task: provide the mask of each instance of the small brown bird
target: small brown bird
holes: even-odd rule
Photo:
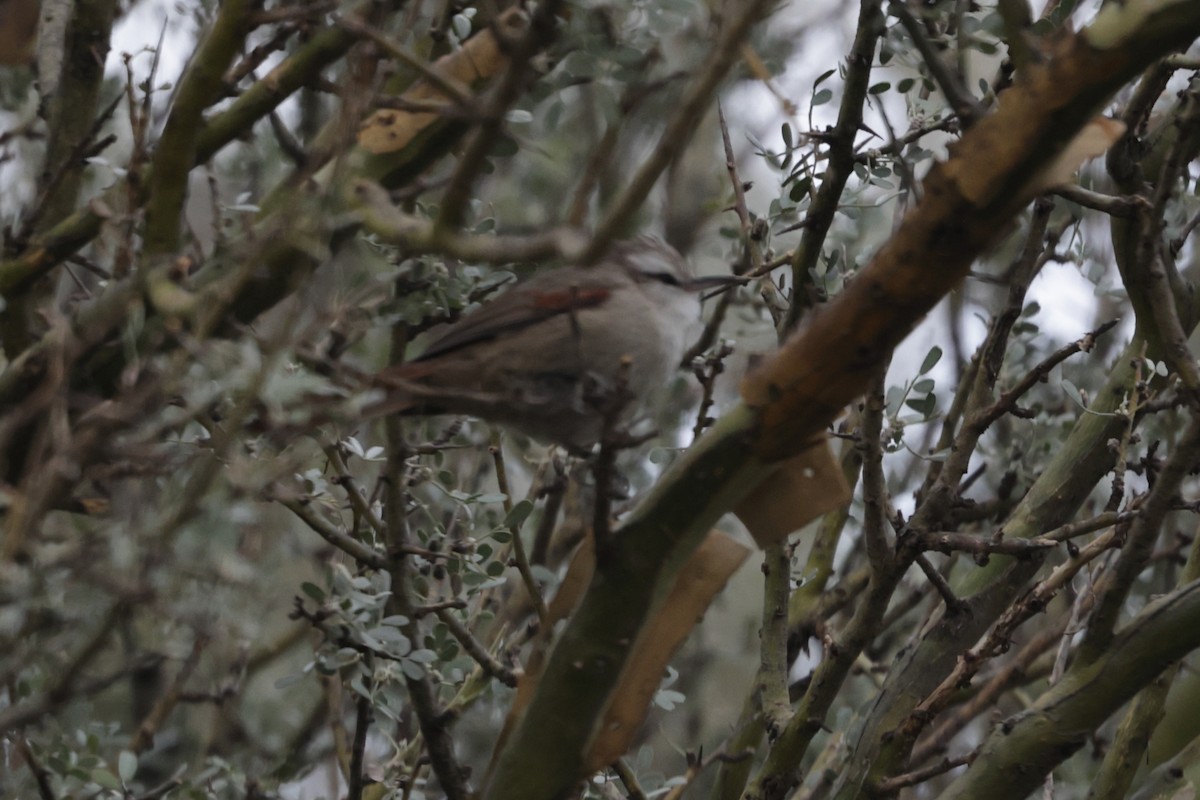
[[[570,266],[548,271],[521,283],[453,324],[414,361],[383,371],[375,381],[389,396],[368,413],[464,413],[506,424],[537,439],[556,442],[577,450],[589,449],[601,436],[605,417],[594,400],[622,385],[629,399],[620,416],[626,421],[645,411],[658,387],[666,385],[679,365],[689,341],[689,334],[700,322],[700,290],[741,282],[731,277],[693,278],[681,254],[661,241],[645,236],[615,244],[604,258],[591,267]]]

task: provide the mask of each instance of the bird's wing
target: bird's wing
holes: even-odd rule
[[[591,276],[592,269],[566,268],[536,276],[483,305],[453,325],[412,363],[424,361],[444,355],[452,351],[520,329],[552,317],[596,306],[609,297],[612,286]]]

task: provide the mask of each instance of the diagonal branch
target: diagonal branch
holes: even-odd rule
[[[187,189],[187,177],[195,163],[203,111],[218,99],[224,87],[223,76],[242,46],[250,25],[250,15],[256,4],[253,0],[229,0],[221,4],[215,23],[198,48],[181,79],[173,107],[168,117],[153,157],[153,173],[150,179],[145,231],[145,254],[152,259],[173,253],[178,249],[181,232],[182,215]]]

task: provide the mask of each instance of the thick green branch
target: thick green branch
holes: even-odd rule
[[[1152,733],[1163,717],[1169,692],[1182,664],[1176,663],[1166,670],[1149,686],[1142,690],[1130,707],[1116,733],[1088,795],[1088,800],[1120,800],[1128,796],[1134,776],[1144,761]],[[1200,578],[1200,537],[1195,537],[1179,581],[1181,587]]]
[[[745,443],[754,419],[744,408],[725,415],[704,438],[682,456],[614,535],[614,546],[606,550],[608,557],[599,561],[591,584],[576,612],[550,652],[534,698],[500,757],[485,795],[490,800],[534,800],[560,797],[580,779],[586,751],[638,632],[678,568],[723,513],[753,489],[771,468],[751,457]]]
[[[910,712],[933,691],[956,664],[959,654],[973,646],[997,617],[1009,608],[1043,561],[1037,557],[1023,560],[993,555],[986,567],[972,571],[956,588],[969,607],[969,613],[939,620],[894,667],[852,747],[851,768],[844,775],[837,798],[859,797],[861,786],[908,770],[908,753],[922,729],[905,729]],[[1120,434],[1126,420],[1115,412],[1133,386],[1135,371],[1132,364],[1143,343],[1136,338],[1118,358],[1106,384],[1096,393],[1092,406],[1080,417],[1068,437],[1001,529],[1005,538],[1033,538],[1070,520],[1101,478],[1111,469],[1113,456],[1107,442]]]
[[[1077,659],[1086,662],[1099,658],[1112,647],[1113,631],[1135,580],[1146,566],[1166,515],[1170,511],[1182,481],[1195,467],[1200,455],[1200,422],[1193,420],[1155,481],[1154,485],[1131,526],[1127,541],[1116,563],[1096,589],[1098,600],[1089,622],[1087,632],[1079,648]]]
[[[222,3],[215,23],[195,53],[180,82],[175,100],[154,153],[145,228],[145,255],[151,259],[175,253],[179,246],[183,207],[187,191],[188,175],[195,164],[203,111],[218,99],[223,88],[223,75],[241,48],[249,23],[250,14],[257,4],[254,0],[227,0]]]
[[[997,796],[997,787],[1003,787],[1004,797],[1024,797],[1037,788],[1049,770],[1085,743],[1099,725],[1169,665],[1200,645],[1200,581],[1195,581],[1149,604],[1120,632],[1104,655],[1091,663],[1077,663],[1060,682],[1038,700],[1031,710],[999,726],[988,740],[973,765],[940,796],[946,800],[960,800]]]

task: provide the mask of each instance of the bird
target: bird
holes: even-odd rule
[[[520,283],[452,324],[415,359],[378,372],[373,383],[386,394],[368,414],[467,414],[503,424],[540,441],[560,444],[573,451],[587,452],[598,442],[614,416],[623,422],[635,420],[652,406],[656,390],[668,384],[688,348],[690,335],[701,323],[701,293],[705,288],[729,286],[743,280],[730,276],[693,277],[682,254],[652,235],[615,242],[597,262],[589,266],[571,265],[545,271]],[[606,416],[605,400],[625,401],[618,415]]]

